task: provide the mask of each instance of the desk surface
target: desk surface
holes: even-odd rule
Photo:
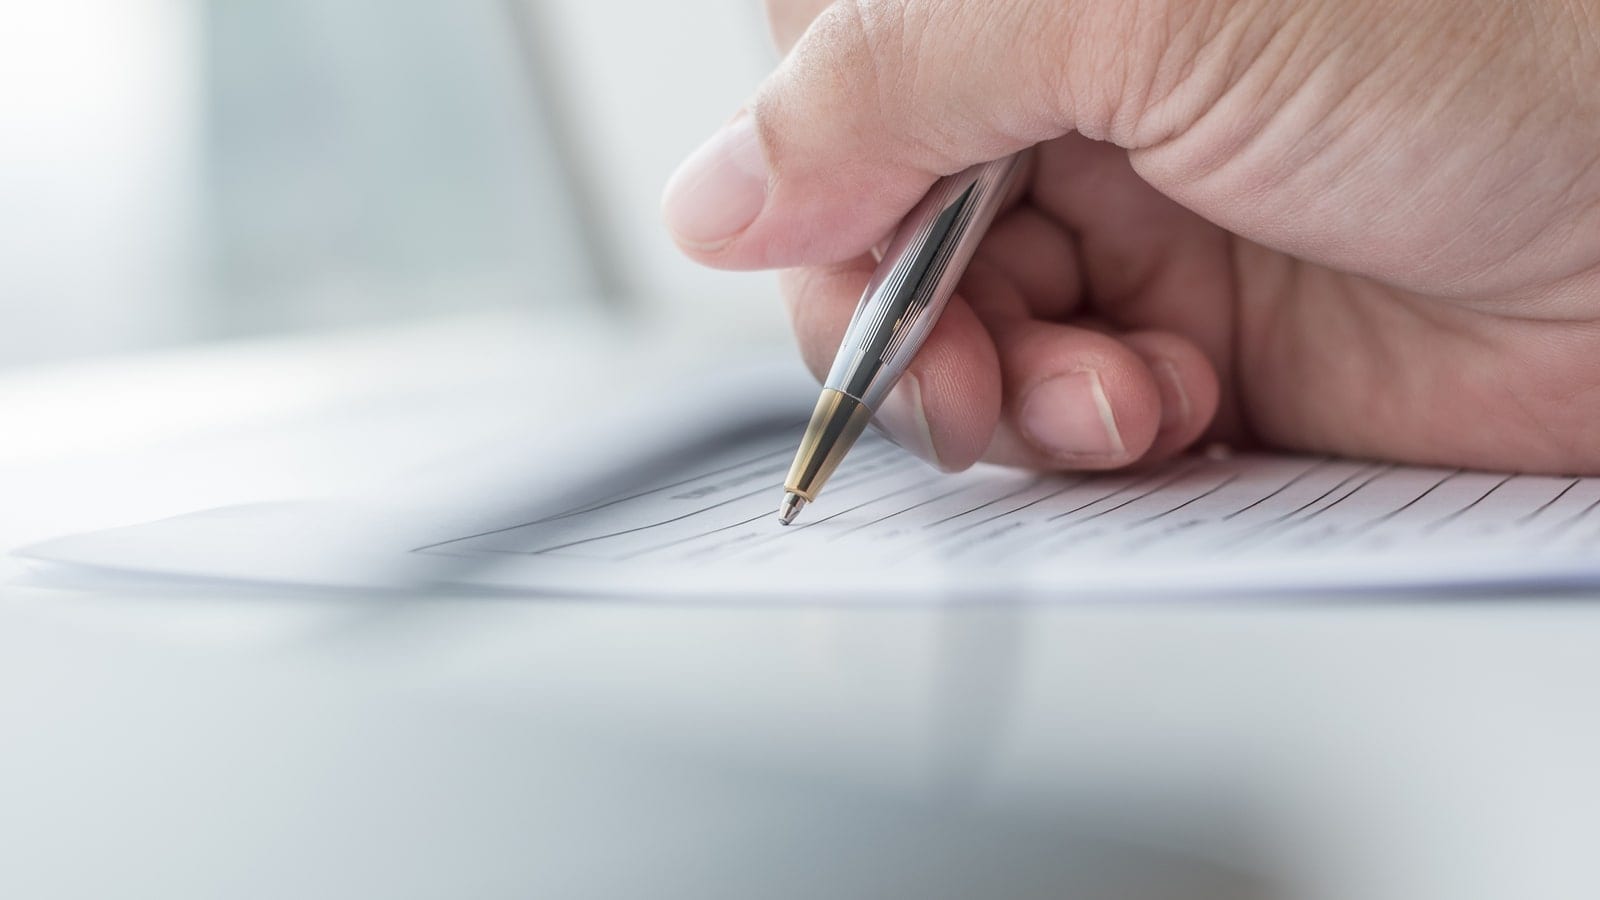
[[[51,587],[13,567],[0,608],[0,897],[519,896],[524,897],[1048,896],[1420,898],[1595,897],[1600,891],[1593,836],[1600,834],[1600,606],[1573,599],[1466,598],[1188,605],[748,609],[736,605],[328,596],[176,586]],[[382,428],[349,429],[351,408],[389,416],[372,398],[393,383],[361,375],[366,353],[392,360],[399,336],[332,353],[322,344],[256,348],[251,365],[303,374],[303,396],[285,399],[277,378],[263,379],[250,409],[183,415],[158,401],[205,368],[219,397],[248,382],[230,356],[126,362],[118,379],[172,419],[153,429],[74,443],[51,425],[64,402],[93,417],[81,389],[116,373],[105,367],[0,381],[0,397],[29,400],[32,451],[0,458],[0,495],[18,499],[0,519],[5,545],[217,503],[279,498],[349,478]],[[344,441],[286,433],[308,408],[346,430]],[[311,374],[320,358],[334,368],[325,392]]]

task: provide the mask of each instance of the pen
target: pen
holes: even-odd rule
[[[786,479],[778,520],[790,525],[808,503],[813,502],[925,342],[1002,203],[1021,164],[1020,154],[982,164],[940,179],[900,225],[862,297],[850,323]]]

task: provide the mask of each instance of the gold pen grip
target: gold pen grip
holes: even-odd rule
[[[837,390],[823,389],[786,480],[784,488],[809,502],[815,500],[818,493],[871,421],[872,413],[863,403]]]

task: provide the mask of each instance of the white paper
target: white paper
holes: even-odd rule
[[[362,586],[474,585],[540,593],[880,599],[1016,596],[1055,598],[1134,592],[1172,594],[1482,587],[1575,588],[1600,582],[1600,479],[1495,474],[1335,459],[1264,455],[1184,458],[1154,469],[1099,475],[1044,475],[982,466],[957,476],[937,472],[870,433],[798,523],[786,528],[776,522],[776,507],[798,432],[797,424],[707,455],[598,502],[563,512],[485,514],[481,492],[450,502],[329,502],[226,509],[56,541],[26,552],[37,559],[122,571],[240,581]],[[650,441],[631,448],[615,433],[590,449],[591,460],[650,455]],[[535,467],[546,474],[577,471],[557,461]],[[615,460],[592,470],[619,472]]]
[[[957,476],[935,472],[882,439],[867,438],[796,526],[778,525],[774,512],[794,441],[788,436],[707,463],[699,472],[559,517],[457,537],[416,550],[483,561],[473,580],[511,587],[557,586],[563,589],[707,593],[817,593],[844,590],[893,595],[943,590],[981,594],[1018,590],[1042,596],[1146,590],[1201,591],[1581,583],[1600,580],[1600,479],[1505,475],[1333,459],[1262,455],[1184,459],[1152,470],[1095,476],[1042,475],[985,467]]]

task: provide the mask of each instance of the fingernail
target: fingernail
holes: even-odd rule
[[[1106,457],[1123,455],[1125,448],[1099,376],[1093,372],[1077,372],[1053,377],[1035,386],[1025,399],[1021,409],[1020,425],[1027,437],[1040,449],[1055,457]]]
[[[877,413],[874,424],[894,442],[903,448],[936,466],[940,465],[923,405],[920,384],[915,376],[907,375],[892,390]]]
[[[766,201],[769,173],[753,117],[741,112],[684,161],[669,181],[663,196],[663,213],[668,227],[681,244],[703,250],[714,250],[726,244],[748,227],[760,213]]]
[[[1191,404],[1176,366],[1168,360],[1158,360],[1151,365],[1157,377],[1162,405],[1159,433],[1163,433],[1182,428],[1189,420],[1192,413]]]

